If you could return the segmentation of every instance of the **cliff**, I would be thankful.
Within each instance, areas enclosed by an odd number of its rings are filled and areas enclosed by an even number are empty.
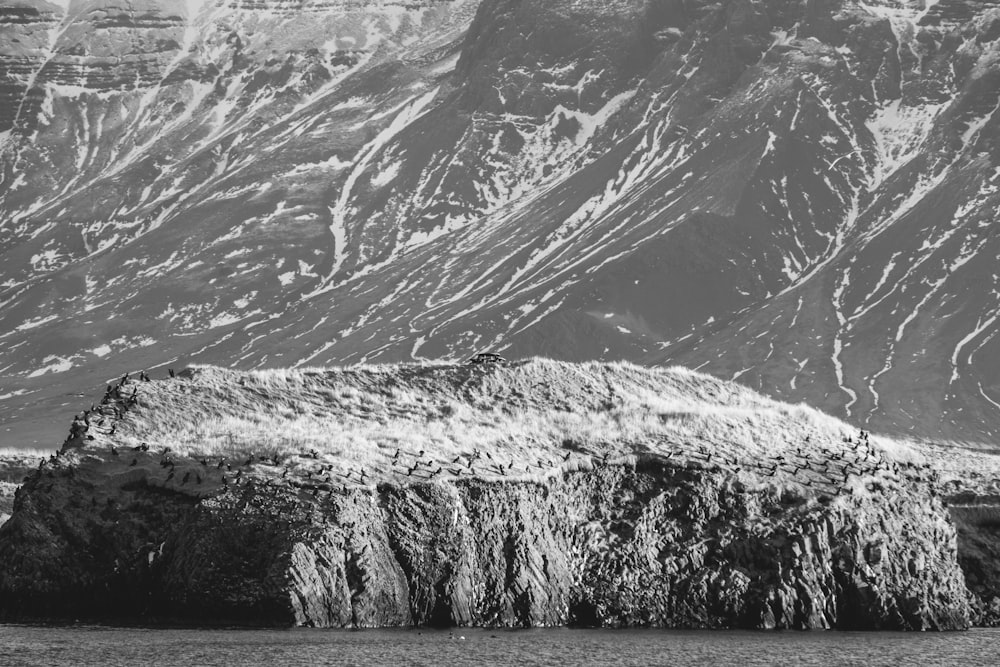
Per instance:
[[[977,626],[1000,627],[1000,463],[997,450],[988,446],[965,443],[931,444],[920,445],[927,456],[934,460],[939,474],[939,490],[957,531],[959,562],[971,593],[974,610],[973,619]]]
[[[18,493],[13,516],[0,530],[0,607],[4,618],[130,619],[348,627],[419,625],[537,626],[578,625],[737,628],[956,629],[970,624],[969,598],[957,559],[955,530],[933,487],[938,481],[917,452],[893,441],[866,436],[811,409],[775,403],[741,387],[683,370],[649,370],[627,365],[567,364],[535,360],[510,364],[404,366],[242,373],[201,366],[166,381],[132,381],[111,388],[98,410],[79,416],[59,457],[44,463]]]

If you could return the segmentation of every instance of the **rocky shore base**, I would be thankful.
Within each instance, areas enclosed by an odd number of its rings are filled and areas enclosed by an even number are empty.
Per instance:
[[[5,619],[121,618],[332,627],[375,627],[412,625],[665,627],[924,630],[968,628],[971,612],[957,556],[955,530],[940,502],[926,488],[878,489],[848,495],[815,497],[763,485],[753,488],[728,471],[673,464],[656,457],[601,463],[542,481],[463,481],[329,490],[317,487],[282,490],[252,480],[209,497],[166,489],[142,467],[106,460],[93,453],[71,452],[48,464],[20,491],[16,513],[0,532],[0,605]],[[175,470],[206,469],[194,459],[177,461]]]

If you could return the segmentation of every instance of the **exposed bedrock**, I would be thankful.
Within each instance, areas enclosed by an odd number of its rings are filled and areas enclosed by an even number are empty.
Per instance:
[[[981,496],[970,493],[949,498],[949,511],[956,526],[958,537],[958,558],[966,579],[967,585],[973,597],[974,621],[977,626],[1000,627],[1000,496]]]
[[[346,627],[425,625],[528,626],[583,625],[733,628],[956,629],[970,625],[970,603],[958,560],[955,529],[941,503],[919,477],[896,489],[870,481],[866,489],[835,496],[748,485],[722,468],[675,465],[658,455],[595,463],[536,480],[488,481],[473,478],[414,484],[384,483],[374,487],[328,485],[273,487],[252,480],[201,495],[168,487],[142,466],[124,468],[110,456],[77,449],[44,464],[19,492],[13,517],[0,530],[0,605],[4,619],[137,619]],[[208,484],[215,468],[192,459],[177,459],[177,470],[193,471]]]

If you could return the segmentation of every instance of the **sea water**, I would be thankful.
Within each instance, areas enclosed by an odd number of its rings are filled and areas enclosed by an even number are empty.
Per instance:
[[[0,625],[0,666],[117,665],[209,666],[358,665],[547,665],[737,665],[885,665],[1000,666],[1000,630],[936,633],[674,631],[668,630],[489,630],[457,629],[453,631],[415,630],[261,630],[116,628],[101,626],[44,626]]]

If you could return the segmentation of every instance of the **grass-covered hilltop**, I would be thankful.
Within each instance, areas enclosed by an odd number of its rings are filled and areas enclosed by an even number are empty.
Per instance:
[[[974,610],[959,563],[955,528],[938,495],[944,482],[922,454],[908,445],[863,433],[811,409],[774,402],[738,385],[681,369],[649,369],[626,364],[568,364],[536,359],[513,363],[441,364],[243,372],[196,366],[166,380],[133,376],[109,386],[102,402],[77,415],[61,453],[42,463],[19,490],[12,516],[0,529],[0,612],[5,617],[369,627],[411,625],[547,626],[576,625],[693,627],[944,629],[967,628]]]

